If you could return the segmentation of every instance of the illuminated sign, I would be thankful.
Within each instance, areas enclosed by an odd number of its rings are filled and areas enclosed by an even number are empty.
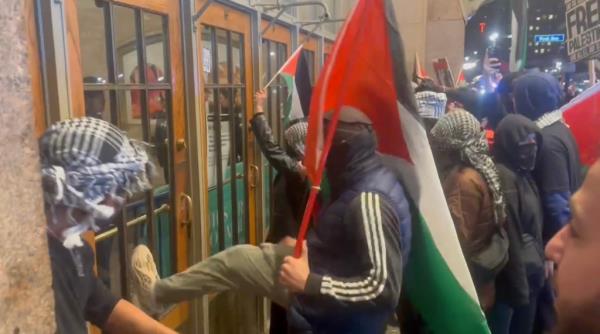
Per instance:
[[[535,43],[564,43],[565,41],[565,35],[563,34],[551,34],[549,35],[535,35]]]

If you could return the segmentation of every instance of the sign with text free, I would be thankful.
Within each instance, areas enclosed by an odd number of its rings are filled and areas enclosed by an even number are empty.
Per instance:
[[[600,0],[565,0],[566,8],[567,49],[572,62],[591,59],[600,55]]]

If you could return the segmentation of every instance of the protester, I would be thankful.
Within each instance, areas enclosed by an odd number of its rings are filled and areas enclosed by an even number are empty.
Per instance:
[[[305,142],[308,126],[307,122],[303,119],[294,120],[285,131],[284,135],[285,143],[285,150],[275,142],[272,132],[264,115],[264,104],[266,100],[266,94],[263,90],[256,94],[257,104],[255,114],[250,123],[258,144],[271,166],[278,172],[274,181],[273,192],[274,203],[272,219],[275,223],[271,225],[269,234],[266,240],[268,242],[278,242],[286,236],[295,238],[301,222],[305,207],[309,185],[305,176],[306,172],[301,162],[304,157]]]
[[[374,132],[369,124],[340,122],[335,134],[331,152],[327,160],[326,171],[331,187],[331,203],[322,210],[316,223],[307,238],[308,252],[299,259],[287,256],[281,268],[280,281],[290,292],[299,294],[291,305],[289,320],[292,332],[337,333],[383,333],[390,318],[394,312],[400,296],[403,270],[409,255],[411,214],[403,188],[394,174],[385,167],[376,151],[377,144]]]
[[[568,223],[571,215],[569,204],[570,197],[580,187],[582,176],[582,168],[576,143],[571,132],[562,120],[562,115],[559,109],[562,103],[563,96],[561,87],[557,80],[549,74],[538,72],[531,72],[516,80],[514,86],[514,100],[516,111],[535,122],[541,130],[543,143],[534,174],[539,189],[541,193],[544,211],[543,237],[546,242]],[[549,330],[554,327],[553,293],[551,287],[547,284],[539,302],[539,326],[544,330]],[[552,263],[547,263],[547,277],[551,276]]]
[[[146,247],[138,246],[134,251],[132,263],[136,278],[135,283],[145,307],[151,310],[165,304],[179,302],[212,293],[234,290],[250,291],[256,295],[268,298],[286,308],[290,302],[290,293],[304,293],[294,304],[295,328],[305,326],[317,332],[345,332],[349,328],[366,328],[366,332],[376,333],[382,330],[395,309],[399,297],[403,264],[408,256],[410,235],[410,214],[402,188],[393,175],[383,167],[375,151],[376,145],[372,130],[366,125],[340,125],[327,167],[332,189],[331,203],[323,210],[308,239],[308,252],[300,259],[290,258],[293,251],[292,239],[286,238],[278,244],[263,244],[259,247],[246,245],[232,247],[209,258],[176,275],[160,280],[152,256]],[[347,289],[342,286],[354,282],[358,284],[364,279],[371,280],[372,286],[356,289]],[[313,276],[308,274],[309,263]]]
[[[556,334],[587,333],[600,333],[600,278],[600,263],[597,258],[600,253],[600,207],[597,202],[600,197],[600,163],[596,163],[589,171],[582,187],[571,199],[572,217],[570,224],[565,227],[550,240],[546,248],[546,256],[557,264],[556,283],[558,294],[556,302],[557,318],[558,317]]]
[[[574,138],[562,118],[562,114],[559,109],[562,103],[562,92],[559,82],[551,75],[539,72],[532,72],[518,79],[515,83],[514,94],[516,111],[535,122],[541,129],[543,143],[535,174],[543,199],[545,213],[544,240],[548,240],[558,231],[565,226],[570,218],[569,198],[578,189],[581,183],[581,167],[578,149]]]
[[[148,174],[148,159],[144,151],[122,134],[119,129],[104,121],[93,118],[84,118],[60,122],[49,128],[40,139],[40,151],[42,178],[46,213],[48,221],[49,248],[53,280],[57,332],[68,334],[87,333],[86,320],[110,333],[175,333],[142,312],[126,301],[112,296],[108,290],[94,274],[94,255],[90,246],[81,239],[81,234],[89,230],[99,228],[96,224],[107,220],[119,211],[127,195],[149,189]]]
[[[511,114],[505,117],[500,123],[496,132],[496,143],[494,153],[507,205],[507,230],[510,243],[509,248],[509,261],[496,280],[497,301],[488,320],[493,334],[532,334],[538,297],[544,282],[544,260],[542,234],[543,214],[539,192],[531,174],[536,164],[537,155],[541,142],[541,134],[539,128],[531,121],[520,115]]]
[[[482,308],[487,312],[493,306],[495,298],[495,278],[508,260],[508,241],[504,230],[505,220],[505,201],[496,167],[490,156],[484,133],[475,117],[466,111],[458,109],[444,116],[431,131],[433,147],[449,209],[455,224],[460,243],[476,287]]]
[[[277,173],[271,194],[273,201],[271,212],[272,221],[266,241],[272,243],[276,243],[286,238],[295,238],[299,230],[307,200],[309,189],[308,181],[305,176],[306,172],[301,162],[304,157],[305,144],[308,125],[304,119],[293,120],[285,131],[285,150],[275,142],[271,129],[264,114],[264,108],[267,96],[264,91],[258,91],[256,95],[256,103],[255,114],[250,123],[258,144],[263,154]],[[270,333],[285,333],[288,327],[286,319],[287,310],[273,302],[271,306]]]

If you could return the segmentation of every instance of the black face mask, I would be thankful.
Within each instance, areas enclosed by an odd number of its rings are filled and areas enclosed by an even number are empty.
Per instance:
[[[348,175],[356,172],[353,168],[360,164],[360,161],[370,158],[375,154],[376,146],[376,140],[374,136],[373,131],[370,127],[360,124],[345,124],[339,123],[326,164],[326,169],[328,178],[333,188],[338,188],[345,180]]]
[[[526,172],[530,172],[534,170],[537,162],[537,157],[538,147],[535,134],[530,134],[526,140],[519,142],[517,151],[518,157],[518,168],[522,171]]]

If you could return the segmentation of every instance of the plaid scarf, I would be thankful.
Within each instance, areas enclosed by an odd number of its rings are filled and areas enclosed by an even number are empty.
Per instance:
[[[551,112],[550,112],[543,115],[536,120],[535,121],[536,125],[541,129],[545,128],[556,123],[560,121],[563,121],[563,111],[561,110],[556,110]]]
[[[427,118],[438,119],[442,117],[445,113],[447,101],[446,95],[442,93],[437,93],[429,91],[423,91],[415,94],[417,104],[419,113],[423,118]]]
[[[295,159],[300,160],[304,159],[305,150],[305,146],[308,124],[306,121],[298,121],[291,125],[285,130],[284,137],[286,146],[293,154]]]
[[[495,220],[497,224],[502,224],[506,218],[505,207],[505,203],[497,169],[490,155],[488,145],[485,136],[485,132],[481,129],[481,125],[474,116],[463,110],[457,110],[447,114],[441,118],[431,131],[433,144],[440,151],[458,151],[462,161],[473,167],[483,176],[491,191],[494,202],[494,208]]]
[[[82,245],[79,235],[88,230],[97,230],[95,219],[107,219],[115,214],[115,208],[101,204],[108,197],[124,202],[124,196],[149,189],[150,185],[148,174],[152,167],[145,152],[140,145],[127,138],[120,129],[107,122],[94,118],[82,118],[59,122],[48,129],[39,142],[42,178],[44,189],[44,197],[49,208],[51,221],[58,225],[58,218],[54,212],[56,205],[62,205],[68,208],[66,219],[71,226],[63,232],[64,245],[68,248]],[[86,221],[78,221],[72,217],[72,209],[78,209],[90,214]]]

